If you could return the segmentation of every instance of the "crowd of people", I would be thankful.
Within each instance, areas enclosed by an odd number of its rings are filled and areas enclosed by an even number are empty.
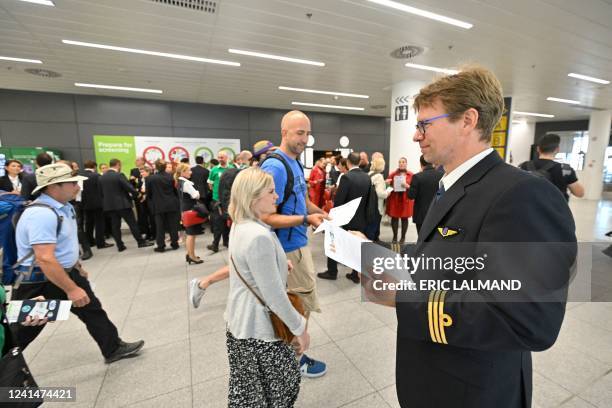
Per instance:
[[[227,265],[207,276],[190,281],[190,301],[197,308],[212,283],[230,279],[226,310],[227,349],[230,369],[228,402],[230,407],[291,407],[297,400],[302,377],[315,378],[327,374],[327,364],[307,355],[310,342],[308,324],[312,313],[322,313],[316,279],[337,280],[337,261],[328,258],[326,271],[316,274],[309,243],[308,227],[317,227],[328,218],[328,209],[362,197],[353,219],[343,228],[406,254],[406,236],[411,216],[419,234],[419,244],[446,239],[441,225],[451,225],[470,241],[515,241],[575,242],[572,216],[562,195],[548,183],[506,164],[489,145],[491,133],[503,110],[501,87],[491,72],[478,67],[437,81],[422,90],[415,101],[419,119],[413,140],[422,146],[421,171],[414,175],[407,167],[407,158],[399,158],[396,168],[387,171],[383,153],[375,152],[370,163],[367,152],[352,152],[346,157],[331,155],[318,159],[307,180],[300,159],[312,127],[307,114],[291,110],[282,118],[280,146],[264,140],[230,160],[226,151],[220,151],[211,166],[198,156],[193,168],[186,159],[177,163],[157,160],[152,168],[140,157],[127,178],[118,159],[105,163],[85,162],[83,171],[76,163],[52,161],[44,152],[38,156],[35,176],[24,174],[18,160],[8,160],[0,188],[39,205],[26,207],[15,229],[19,259],[31,252],[31,258],[17,268],[30,273],[12,295],[15,300],[36,297],[73,300],[73,312],[84,322],[108,363],[137,353],[145,341],[123,342],[93,291],[81,261],[93,256],[91,247],[125,250],[120,223],[124,220],[139,249],[155,245],[154,252],[179,249],[183,242],[188,265],[204,263],[195,238],[203,234],[208,219],[214,236],[207,248],[214,253],[227,246]],[[458,296],[444,304],[444,296],[433,292],[424,297],[396,303],[396,292],[377,303],[397,308],[398,323],[397,386],[401,406],[427,407],[451,405],[460,401],[474,407],[517,407],[531,392],[530,351],[548,347],[553,344],[564,316],[558,304],[504,308],[479,308],[477,304],[464,304]],[[15,328],[17,342],[25,348],[45,326],[39,324]],[[453,323],[433,327],[431,308],[433,298],[441,316],[452,316]],[[393,233],[392,243],[380,242],[381,221],[388,215]],[[470,373],[470,387],[446,372],[450,369],[459,373]],[[355,283],[368,284],[357,270],[345,276]],[[573,194],[582,194],[576,179],[565,176]],[[433,383],[446,392],[428,393]],[[553,211],[545,217],[537,212],[545,208]],[[505,379],[493,384],[486,382],[492,377]],[[488,364],[474,365],[472,357]],[[115,245],[106,242],[112,236]]]

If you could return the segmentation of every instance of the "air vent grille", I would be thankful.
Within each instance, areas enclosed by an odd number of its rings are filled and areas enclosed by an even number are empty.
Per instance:
[[[411,59],[421,54],[426,50],[422,47],[411,45],[406,45],[394,50],[390,53],[391,57],[398,59]]]
[[[29,68],[24,70],[26,72],[33,75],[39,76],[45,78],[57,78],[62,76],[61,74],[57,72],[44,69]]]
[[[182,8],[190,10],[199,11],[212,14],[216,13],[218,1],[206,0],[149,0],[155,3],[159,3]]]

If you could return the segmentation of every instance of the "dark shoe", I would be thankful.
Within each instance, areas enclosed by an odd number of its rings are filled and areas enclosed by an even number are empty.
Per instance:
[[[126,246],[122,244],[123,245],[121,245],[117,247],[118,251],[118,252],[122,252],[122,251],[126,250]]]
[[[229,244],[227,243],[223,243],[223,246],[226,248],[230,247],[229,246]]]
[[[354,271],[350,273],[345,274],[346,278],[352,281],[357,284],[361,283],[360,282],[360,279],[358,273]]]
[[[91,250],[86,250],[81,257],[81,260],[85,261],[93,257],[93,254]]]
[[[178,250],[180,247],[181,246],[177,243],[173,244],[171,244],[172,251],[173,250]]]
[[[190,266],[192,263],[196,264],[200,264],[204,262],[203,260],[198,258],[196,259],[191,258],[189,255],[186,255],[186,261]]]
[[[162,253],[165,252],[165,248],[163,247],[156,247],[155,249],[154,247],[154,252]]]
[[[138,248],[140,248],[149,247],[154,245],[154,243],[147,241],[143,241],[138,244]]]
[[[141,350],[144,345],[144,341],[142,340],[136,341],[138,342],[127,343],[121,340],[119,342],[119,346],[116,351],[112,353],[109,357],[105,358],[105,363],[108,364],[112,363],[121,359],[130,357],[134,356]]]
[[[336,280],[337,278],[337,274],[332,273],[328,271],[324,271],[326,272],[318,273],[317,275],[319,278],[329,280]]]
[[[99,246],[97,246],[98,249],[102,249],[109,248],[114,246],[114,244],[110,243],[106,243],[106,241],[103,245]]]
[[[220,251],[219,250],[218,246],[216,246],[212,244],[211,244],[206,247],[206,248],[216,253]]]

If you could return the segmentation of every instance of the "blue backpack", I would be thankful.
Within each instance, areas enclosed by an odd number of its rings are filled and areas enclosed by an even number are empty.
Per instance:
[[[61,229],[63,218],[50,206],[46,204],[36,202],[26,205],[26,201],[20,196],[12,194],[2,194],[0,197],[0,246],[2,257],[2,267],[0,271],[0,282],[6,286],[15,285],[19,274],[14,269],[26,260],[34,256],[34,251],[32,250],[19,260],[18,255],[15,236],[16,226],[19,219],[26,209],[32,207],[42,207],[49,208],[57,217],[57,224],[56,235],[59,236]]]

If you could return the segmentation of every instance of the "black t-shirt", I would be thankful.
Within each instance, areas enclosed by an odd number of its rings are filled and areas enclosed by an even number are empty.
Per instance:
[[[547,170],[550,175],[550,180],[562,193],[566,199],[569,199],[569,194],[567,193],[568,185],[572,184],[578,181],[575,171],[568,165],[559,163],[546,159],[537,159],[532,161],[534,164],[537,171],[552,162],[555,164],[548,170]],[[520,165],[519,167],[524,170],[528,170],[527,165],[528,161]]]

